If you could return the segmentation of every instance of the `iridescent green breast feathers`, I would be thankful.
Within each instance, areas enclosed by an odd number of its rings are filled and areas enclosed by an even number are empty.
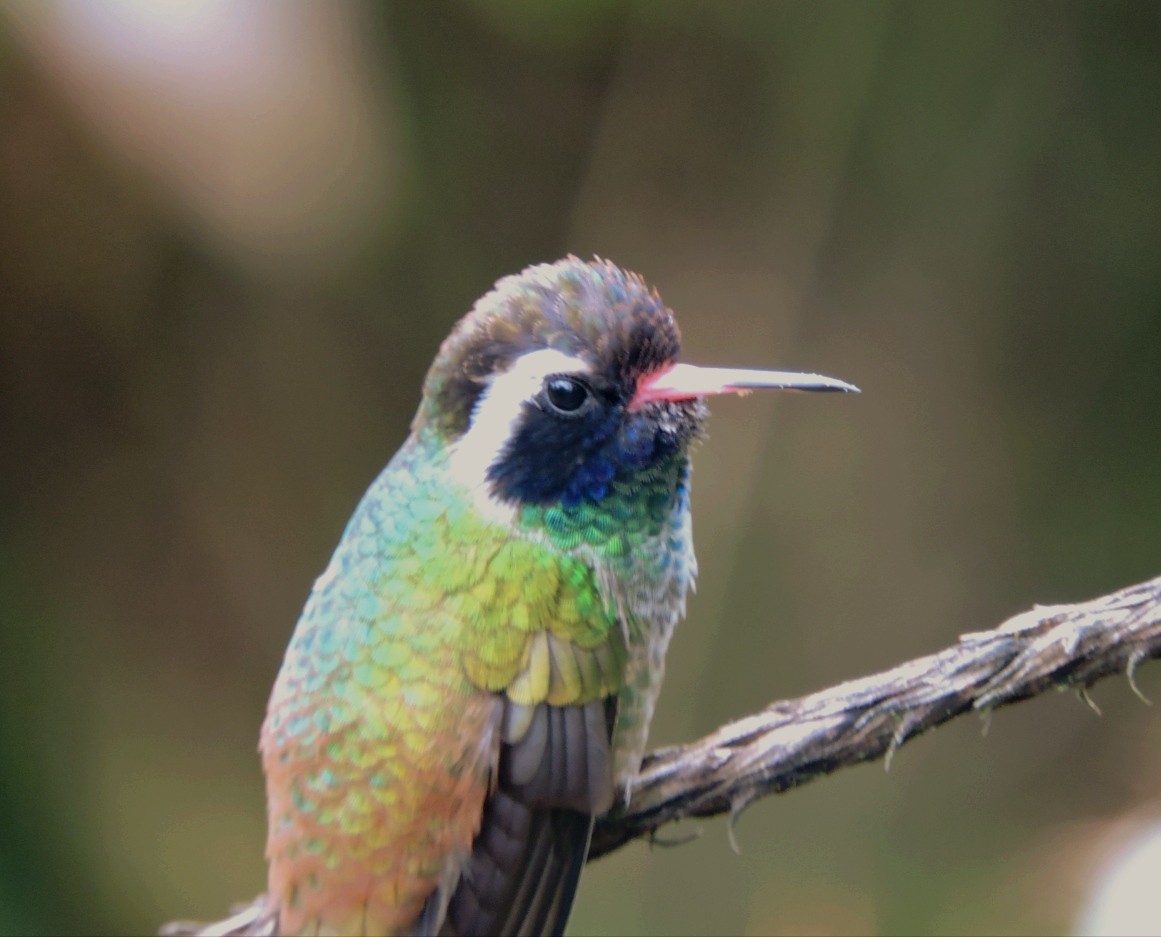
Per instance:
[[[272,694],[260,744],[267,783],[269,826],[266,925],[286,934],[537,934],[563,931],[586,853],[593,818],[608,809],[639,768],[668,643],[695,572],[689,517],[689,450],[705,419],[704,395],[764,386],[814,390],[851,388],[816,375],[692,368],[678,363],[680,339],[672,314],[640,279],[606,262],[568,259],[504,279],[456,326],[430,368],[410,437],[366,493],[305,605]]]

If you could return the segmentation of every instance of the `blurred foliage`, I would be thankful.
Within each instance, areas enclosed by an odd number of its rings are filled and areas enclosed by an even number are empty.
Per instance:
[[[1161,510],[1161,17],[1155,4],[1030,2],[391,4],[12,3],[0,9],[0,807],[0,933],[148,933],[171,917],[215,916],[263,888],[264,806],[255,742],[267,694],[299,607],[362,490],[405,436],[424,370],[450,326],[497,277],[568,252],[605,255],[645,275],[680,315],[690,361],[824,370],[862,385],[862,398],[723,401],[696,464],[695,511],[702,581],[674,646],[653,740],[680,742],[761,705],[921,655],[1037,602],[1079,600],[1158,573]],[[1103,720],[1072,699],[1033,702],[996,715],[987,738],[967,719],[903,750],[888,774],[868,766],[752,807],[738,825],[742,855],[731,853],[722,823],[677,850],[633,846],[587,870],[571,933],[1035,933],[1068,929],[1115,818],[1161,805],[1161,722],[1116,680],[1096,689]],[[1156,667],[1142,668],[1142,689],[1161,696]]]

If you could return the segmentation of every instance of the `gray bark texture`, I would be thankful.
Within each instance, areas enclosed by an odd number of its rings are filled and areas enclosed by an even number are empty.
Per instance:
[[[1074,688],[1088,701],[1086,688],[1105,676],[1124,673],[1139,697],[1133,674],[1140,662],[1161,657],[1161,581],[1159,577],[1083,603],[1034,607],[1009,619],[995,629],[962,635],[956,644],[940,652],[800,698],[775,702],[761,711],[725,725],[696,742],[649,753],[627,801],[597,821],[588,861],[597,859],[640,837],[652,838],[661,827],[682,819],[730,815],[733,820],[754,800],[806,783],[849,765],[890,757],[896,749],[925,731],[966,713],[988,714],[998,708],[1054,690]],[[162,929],[165,934],[236,934],[265,932],[261,897],[214,926],[175,922]]]

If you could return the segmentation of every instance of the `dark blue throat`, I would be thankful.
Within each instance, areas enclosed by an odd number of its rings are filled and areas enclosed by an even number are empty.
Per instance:
[[[486,473],[494,497],[511,503],[540,505],[559,504],[572,508],[585,502],[599,503],[607,496],[614,480],[630,479],[666,462],[671,456],[686,449],[699,432],[705,413],[704,405],[691,401],[678,403],[657,402],[633,411],[617,400],[607,399],[581,416],[566,418],[526,402],[511,438]]]

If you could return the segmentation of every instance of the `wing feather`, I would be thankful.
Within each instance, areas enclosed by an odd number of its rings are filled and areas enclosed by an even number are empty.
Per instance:
[[[462,936],[494,934],[533,935],[562,934],[585,860],[594,816],[608,809],[613,799],[611,736],[616,704],[614,697],[602,697],[578,705],[555,706],[540,702],[529,712],[506,713],[496,789],[486,801],[479,832],[446,907],[446,914],[438,934]],[[521,706],[508,700],[506,707]]]

